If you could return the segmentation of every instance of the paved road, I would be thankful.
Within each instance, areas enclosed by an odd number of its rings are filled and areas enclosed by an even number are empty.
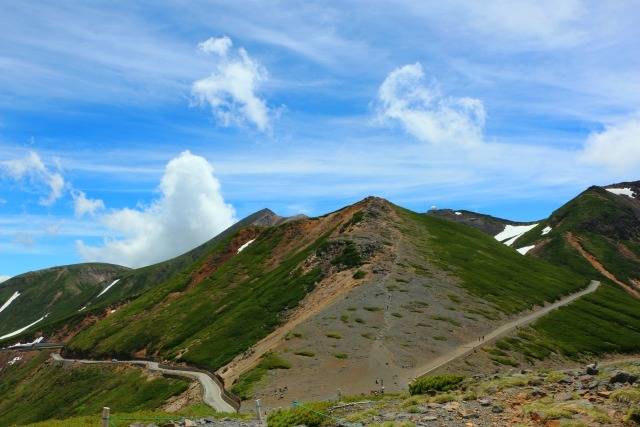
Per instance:
[[[50,357],[59,362],[76,362],[86,364],[114,363],[129,364],[145,364],[149,370],[175,375],[184,376],[196,379],[200,382],[203,392],[203,401],[214,409],[219,412],[236,412],[235,408],[228,404],[222,397],[221,390],[217,384],[206,374],[194,371],[188,371],[160,368],[157,362],[141,361],[118,361],[116,362],[87,360],[65,359],[56,353],[52,353]]]
[[[568,296],[558,301],[531,314],[501,326],[488,334],[486,334],[483,341],[473,341],[458,347],[454,350],[446,354],[441,356],[430,363],[416,370],[415,378],[421,378],[457,359],[467,355],[490,342],[511,332],[517,327],[525,325],[533,321],[555,309],[565,305],[578,298],[595,291],[601,283],[598,281],[592,281],[588,287],[583,290]]]

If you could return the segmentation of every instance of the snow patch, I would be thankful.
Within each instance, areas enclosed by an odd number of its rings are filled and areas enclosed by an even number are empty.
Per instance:
[[[544,235],[548,234],[552,229],[550,226],[545,227],[542,231],[541,234]]]
[[[254,239],[253,239],[244,244],[238,248],[237,253],[239,253],[247,247],[256,240]]]
[[[22,360],[22,357],[20,356],[16,356],[10,361],[6,364],[10,366],[14,364],[18,361]]]
[[[106,292],[120,280],[121,279],[117,279],[114,281],[99,294],[98,295],[96,298],[100,297],[102,295]]]
[[[493,237],[498,241],[502,242],[508,246],[510,246],[514,243],[517,238],[534,228],[538,225],[537,222],[536,224],[517,226],[510,225],[506,225],[505,230]]]
[[[21,294],[17,291],[0,307],[0,312],[1,312],[7,308],[11,303],[13,301]]]
[[[524,255],[529,251],[535,247],[535,245],[530,245],[532,246],[528,246],[517,249],[517,251],[523,255]]]
[[[82,308],[78,310],[79,312],[82,311],[87,308],[87,306],[83,306]]]
[[[9,346],[9,348],[22,347],[27,346],[31,346],[35,344],[37,344],[43,341],[44,337],[42,336],[30,343],[20,343]]]
[[[635,198],[634,196],[634,192],[629,188],[607,188],[606,190],[614,194],[619,195],[623,195],[627,196],[631,198]]]
[[[23,332],[44,319],[48,316],[48,314],[33,322],[33,323],[22,328],[18,330],[0,337],[0,340],[14,336],[19,334]]]
[[[462,215],[462,213],[460,212],[455,212],[455,215]]]

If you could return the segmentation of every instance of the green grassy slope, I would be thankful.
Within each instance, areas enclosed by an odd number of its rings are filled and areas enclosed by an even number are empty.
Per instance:
[[[49,356],[48,352],[43,352],[24,364],[19,362],[2,370],[0,374],[0,426],[21,425],[54,418],[60,419],[78,415],[99,414],[104,406],[114,407],[123,412],[155,409],[169,398],[186,390],[189,384],[185,381],[160,377],[151,379],[146,377],[141,369],[121,366],[117,367],[108,365],[80,365],[69,368],[56,367],[45,363]]]
[[[31,336],[34,330],[43,331],[47,337],[66,326],[79,325],[85,317],[94,315],[101,316],[110,305],[137,298],[148,290],[170,278],[200,258],[227,237],[242,228],[256,222],[269,223],[276,215],[266,208],[241,220],[207,242],[178,257],[140,269],[133,269],[109,264],[91,263],[60,267],[28,273],[14,278],[0,286],[0,306],[17,290],[21,296],[0,314],[0,336],[19,329],[50,313],[48,317],[20,336],[13,337],[7,340],[12,341]],[[120,279],[117,284],[98,297],[102,291],[116,279]],[[86,304],[86,310],[78,312]],[[56,297],[60,291],[61,295]]]
[[[553,301],[587,286],[590,280],[586,277],[556,266],[522,255],[479,230],[431,215],[421,215],[399,208],[398,212],[405,218],[405,224],[413,223],[411,227],[404,230],[424,257],[435,263],[440,269],[458,277],[461,285],[468,291],[490,302],[499,309],[507,313],[513,313],[530,308],[545,301]]]
[[[640,279],[640,212],[631,199],[613,194],[601,187],[592,187],[587,190],[554,212],[549,219],[517,240],[515,246],[526,246],[546,241],[533,255],[551,263],[564,266],[580,273],[600,277],[600,273],[569,244],[565,237],[566,233],[571,232],[585,250],[596,259],[619,280],[628,284],[632,278]],[[547,225],[553,228],[547,236],[541,236],[541,229]]]
[[[75,313],[113,281],[112,280],[129,269],[111,264],[89,263],[53,268],[24,274],[11,279],[0,286],[0,305],[4,304],[17,290],[21,294],[5,310],[0,313],[0,336],[10,333],[30,324],[50,312],[48,317],[38,327],[44,324],[55,322],[71,313]]]
[[[304,272],[298,265],[324,241],[324,237],[313,243],[283,257],[280,262],[273,265],[274,250],[287,241],[295,240],[298,233],[293,223],[280,226],[265,229],[251,245],[222,264],[203,280],[185,292],[193,283],[193,277],[213,259],[219,258],[237,234],[227,237],[200,259],[159,286],[76,337],[69,344],[70,350],[103,355],[127,354],[144,350],[149,354],[158,354],[166,358],[217,368],[223,365],[270,332],[281,323],[283,313],[297,304],[323,276],[317,267]]]
[[[550,343],[552,348],[571,358],[576,358],[590,354],[597,355],[605,353],[631,353],[640,351],[640,301],[613,284],[604,284],[595,293],[587,295],[569,305],[551,313],[532,325],[540,335],[541,341],[547,348]]]

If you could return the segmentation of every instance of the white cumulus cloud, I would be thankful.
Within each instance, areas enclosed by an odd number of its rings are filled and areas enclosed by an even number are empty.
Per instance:
[[[198,44],[198,49],[205,53],[214,53],[224,57],[232,46],[232,42],[230,38],[225,36],[221,38],[210,38],[207,40]]]
[[[221,193],[220,183],[213,173],[213,168],[207,160],[186,151],[178,157],[171,160],[167,165],[159,187],[160,197],[147,206],[131,209],[127,208],[110,212],[101,217],[102,222],[115,232],[119,237],[105,239],[101,247],[86,246],[83,241],[78,241],[78,249],[86,261],[96,261],[109,262],[134,267],[139,267],[162,261],[184,253],[207,241],[234,223],[235,212],[232,206],[225,202]]]
[[[22,159],[8,160],[0,162],[0,172],[5,176],[30,187],[31,190],[48,193],[46,197],[40,198],[39,203],[45,206],[51,206],[62,196],[65,186],[65,182],[61,174],[50,170],[42,161],[36,152],[30,150],[29,154]]]
[[[586,141],[583,149],[579,154],[579,158],[586,163],[605,167],[615,174],[623,174],[629,172],[637,172],[640,168],[640,119],[636,118],[632,118],[613,126],[608,126],[601,132],[594,132],[590,134]]]
[[[74,201],[74,209],[76,218],[82,218],[86,214],[93,216],[99,211],[104,210],[105,206],[103,201],[98,199],[88,199],[85,193],[81,191],[77,190],[72,190],[71,194]]]
[[[0,283],[1,283],[10,279],[13,276],[1,275],[0,276]]]
[[[400,123],[404,129],[418,139],[433,144],[448,144],[466,146],[474,145],[482,142],[482,132],[486,116],[482,102],[473,98],[463,97],[459,98],[442,96],[436,87],[430,87],[425,84],[425,77],[421,63],[399,67],[390,73],[379,88],[376,106],[376,121],[383,123],[391,121]]]
[[[236,51],[230,51],[232,44],[231,40],[226,36],[219,39],[211,38],[199,44],[199,49],[206,53],[215,53],[220,57],[215,71],[208,77],[195,81],[192,85],[192,96],[199,105],[209,105],[213,113],[223,126],[242,126],[249,122],[260,131],[264,132],[270,130],[270,124],[274,117],[274,113],[269,109],[265,100],[257,96],[256,92],[269,76],[266,69],[248,55],[246,51],[241,48]]]

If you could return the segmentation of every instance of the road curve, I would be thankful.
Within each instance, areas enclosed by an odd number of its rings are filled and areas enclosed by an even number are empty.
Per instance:
[[[167,374],[183,376],[196,379],[198,380],[202,388],[203,402],[220,412],[236,412],[235,408],[228,404],[222,397],[222,392],[219,386],[212,380],[210,376],[204,373],[195,371],[188,371],[168,369],[159,367],[158,362],[142,361],[135,360],[133,361],[102,361],[71,359],[65,359],[55,352],[50,355],[56,362],[76,362],[86,364],[94,364],[107,363],[114,364],[118,363],[123,364],[145,364],[149,370]]]
[[[430,363],[416,370],[414,378],[421,378],[457,359],[464,356],[485,345],[489,342],[505,335],[509,333],[517,327],[530,323],[557,308],[568,304],[574,300],[594,291],[599,287],[600,282],[593,280],[587,288],[559,300],[531,314],[509,323],[505,324],[485,335],[485,339],[481,342],[475,341],[459,346],[454,350],[441,356]]]

